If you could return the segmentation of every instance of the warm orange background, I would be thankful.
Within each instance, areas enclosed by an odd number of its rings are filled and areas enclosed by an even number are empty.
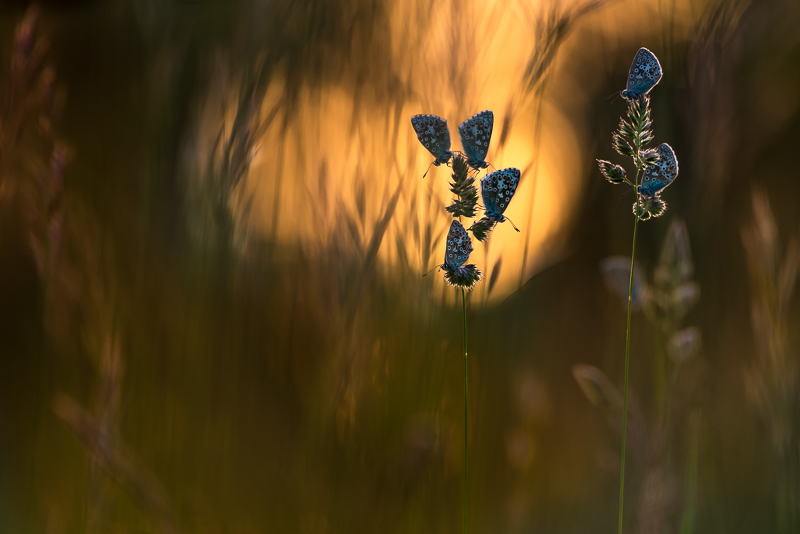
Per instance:
[[[615,403],[624,374],[627,273],[631,250],[633,194],[602,180],[595,158],[633,167],[611,149],[611,136],[627,106],[620,97],[631,60],[641,45],[656,53],[665,74],[650,96],[655,143],[669,142],[678,156],[681,174],[663,194],[667,213],[639,225],[636,260],[643,306],[633,312],[625,532],[797,532],[800,527],[800,343],[797,280],[800,245],[798,150],[800,143],[800,6],[796,1],[668,0],[590,2],[313,0],[168,1],[132,0],[42,2],[34,12],[21,0],[0,7],[0,458],[0,532],[115,532],[280,533],[455,532],[461,528],[463,467],[463,331],[460,295],[431,270],[443,262],[450,168],[428,166],[433,158],[416,139],[409,117],[420,112],[446,117],[455,151],[460,122],[482,110],[493,109],[495,121],[487,162],[523,170],[519,188],[506,213],[522,233],[503,223],[469,258],[486,276],[467,297],[470,387],[469,532],[612,532],[616,531],[621,410]],[[679,333],[699,336],[693,351],[675,349]]]

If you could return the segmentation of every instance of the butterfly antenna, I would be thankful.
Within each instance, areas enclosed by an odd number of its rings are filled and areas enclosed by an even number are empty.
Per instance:
[[[516,226],[511,219],[506,216],[505,219],[509,221],[509,222],[512,226],[517,232],[521,232],[520,231]]]
[[[428,276],[427,275],[431,272],[436,269],[442,267],[438,265],[436,266],[435,266],[429,271],[422,275],[422,277]]]
[[[620,196],[620,201],[621,201],[629,194],[633,191],[635,191],[635,188],[631,188]]]
[[[431,162],[426,170],[426,171],[423,175],[423,179],[425,178],[430,169],[433,164],[433,162]]]
[[[607,100],[613,98],[615,99],[613,100],[612,100],[610,104],[613,104],[616,100],[616,98],[620,96],[623,91],[621,90],[613,93],[604,99]]]
[[[489,166],[491,166],[496,172],[497,170],[495,166],[494,168],[494,165],[490,163],[489,162]]]

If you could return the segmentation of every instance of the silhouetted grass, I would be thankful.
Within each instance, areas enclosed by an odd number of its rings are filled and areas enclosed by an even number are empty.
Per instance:
[[[747,261],[767,255],[742,250],[741,226],[752,229],[752,184],[763,186],[782,237],[796,236],[794,164],[798,6],[791,2],[682,4],[589,3],[520,15],[520,6],[419,2],[390,4],[371,0],[188,2],[125,1],[42,5],[36,32],[15,32],[25,13],[6,6],[0,16],[0,105],[0,332],[4,369],[0,376],[0,525],[12,532],[154,531],[209,532],[452,532],[461,518],[463,374],[460,351],[463,304],[439,277],[420,275],[441,261],[447,223],[447,172],[435,168],[423,181],[424,164],[406,117],[437,109],[457,123],[490,99],[500,118],[492,148],[501,160],[533,145],[534,167],[522,170],[538,211],[563,194],[573,209],[551,215],[572,220],[548,239],[567,254],[530,279],[531,251],[516,291],[506,296],[503,280],[521,266],[497,241],[475,257],[488,272],[483,294],[474,292],[467,317],[472,357],[470,384],[470,529],[475,532],[585,532],[589,527],[610,532],[618,456],[605,416],[621,431],[622,388],[616,388],[622,372],[619,302],[609,299],[596,266],[629,245],[629,227],[622,227],[618,192],[595,187],[588,164],[575,177],[553,163],[539,146],[570,146],[569,136],[595,122],[611,124],[618,106],[601,104],[620,84],[635,45],[665,42],[672,76],[662,82],[653,111],[660,137],[672,140],[683,164],[681,186],[669,188],[671,216],[649,222],[637,248],[643,313],[632,316],[632,394],[629,400],[630,524],[645,532],[792,532],[791,485],[797,438],[789,429],[796,388],[787,377],[796,344],[797,300],[761,305],[774,327],[752,317],[768,286]],[[668,244],[677,255],[690,236],[694,269],[690,277],[658,255]],[[603,411],[587,408],[569,371],[575,368]],[[695,283],[703,289],[696,306],[679,308],[674,298]],[[792,265],[789,242],[775,238],[776,265]],[[569,158],[586,162],[595,142],[581,137]],[[545,107],[566,124],[564,130],[539,124]],[[785,347],[786,368],[775,366],[769,355],[774,343]],[[520,225],[527,241],[538,218]],[[670,225],[679,216],[686,221],[685,232]]]

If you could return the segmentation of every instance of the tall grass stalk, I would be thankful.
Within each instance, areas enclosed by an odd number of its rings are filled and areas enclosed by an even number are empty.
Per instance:
[[[463,533],[466,534],[467,530],[467,500],[468,478],[468,382],[468,367],[467,344],[466,299],[466,291],[462,286],[461,290],[462,294],[463,328],[464,375],[464,471],[463,494]]]
[[[651,127],[649,100],[647,94],[629,101],[626,119],[621,119],[619,130],[613,134],[613,147],[621,155],[631,157],[635,163],[636,173],[634,180],[629,180],[623,168],[608,161],[598,160],[601,172],[609,182],[616,184],[624,183],[634,188],[636,198],[633,207],[633,213],[635,217],[628,289],[628,299],[626,333],[626,347],[622,414],[623,428],[620,461],[620,491],[618,517],[618,532],[622,534],[623,524],[624,485],[627,427],[627,407],[630,357],[631,319],[632,313],[636,240],[639,221],[659,216],[666,210],[666,205],[660,198],[660,191],[677,176],[677,160],[670,162],[669,158],[674,159],[674,153],[668,145],[663,144],[656,150],[643,148],[654,139]],[[648,171],[642,174],[647,168],[657,165],[662,157],[668,158],[664,167],[658,167],[667,182],[658,189],[653,189],[650,181],[648,185],[651,189],[640,187],[640,175],[644,180],[658,175],[658,171],[652,173]],[[668,165],[674,165],[674,173]]]
[[[684,319],[699,299],[700,287],[692,279],[693,267],[687,229],[681,219],[672,221],[661,249],[659,262],[654,271],[651,282],[647,282],[642,270],[635,265],[635,239],[632,258],[616,257],[608,258],[601,263],[605,281],[610,290],[622,299],[630,298],[627,328],[626,364],[629,368],[631,319],[633,311],[642,310],[651,325],[659,330],[654,353],[662,360],[653,362],[658,371],[653,380],[655,425],[644,425],[632,414],[641,414],[641,407],[632,397],[630,410],[625,394],[624,409],[626,414],[631,414],[630,431],[625,426],[621,458],[643,460],[646,476],[640,490],[637,531],[642,532],[662,532],[680,525],[682,534],[690,534],[694,528],[697,490],[697,427],[700,416],[691,399],[698,371],[692,361],[697,359],[701,344],[701,331],[696,327],[684,325]],[[616,394],[607,378],[597,369],[578,364],[573,370],[574,377],[589,401],[610,411],[615,425],[623,411],[623,396]],[[673,454],[678,435],[690,433],[688,453],[682,458]],[[678,467],[672,467],[675,462],[685,462],[682,484]],[[627,432],[631,434],[631,455],[627,453]],[[676,512],[681,506],[683,510],[680,523],[675,522]],[[637,235],[638,220],[633,231]],[[620,468],[623,482],[625,470]],[[681,370],[689,365],[688,373]]]
[[[636,244],[638,225],[641,217],[638,211],[634,210],[634,225],[628,293],[626,329],[626,346],[624,376],[622,418],[623,423],[620,462],[620,489],[618,515],[618,533],[622,534],[623,524],[624,486],[627,428],[627,412],[630,354],[631,325]],[[628,112],[628,116],[635,130],[629,137],[629,142],[633,144],[634,150],[632,154],[636,167],[636,177],[631,185],[638,189],[640,175],[646,164],[642,155],[642,147],[651,137],[649,130],[650,123],[649,116],[649,100],[645,98],[643,102],[631,102]],[[635,207],[640,205],[640,193],[636,190],[636,198]],[[619,133],[620,137],[625,134],[623,127]],[[615,136],[615,140],[620,138]]]
[[[635,215],[631,261],[628,295],[626,336],[626,347],[623,396],[623,423],[621,453],[619,510],[618,519],[618,533],[622,534],[623,516],[624,490],[625,459],[626,445],[628,388],[629,374],[630,347],[631,329],[632,305],[632,298],[634,274],[636,243],[638,225],[640,218]]]
[[[535,109],[533,117],[534,129],[532,140],[533,163],[528,167],[532,170],[530,180],[531,196],[527,215],[524,247],[518,285],[522,286],[526,279],[528,252],[530,247],[531,231],[539,166],[539,156],[543,108],[547,86],[552,71],[552,67],[558,52],[579,19],[604,5],[608,0],[593,0],[579,7],[565,8],[556,4],[543,13],[539,14],[525,2],[520,2],[520,7],[533,36],[533,47],[527,59],[522,86],[522,98],[510,101],[506,124],[501,132],[500,148],[504,148],[511,122],[515,115],[518,107],[522,107],[529,98],[535,102]]]
[[[45,401],[52,376],[52,361],[49,357],[54,345],[48,335],[53,332],[54,309],[51,289],[58,272],[65,215],[63,188],[66,168],[70,159],[70,151],[60,138],[57,128],[65,97],[54,67],[47,63],[48,39],[39,32],[40,9],[32,4],[15,28],[8,71],[2,73],[7,82],[0,89],[0,207],[2,213],[28,219],[20,227],[26,228],[29,247],[39,280],[38,302],[41,315],[41,333],[33,365],[38,374],[33,401],[31,405],[33,441],[36,446],[30,451],[29,488],[35,488],[41,476],[38,459],[40,447],[47,423],[48,415]],[[29,518],[37,517],[36,499],[30,499],[32,507],[27,513]]]
[[[792,342],[790,312],[800,272],[800,237],[792,236],[784,251],[778,231],[779,227],[766,193],[757,188],[753,192],[753,220],[742,232],[751,282],[751,318],[756,346],[756,358],[745,376],[745,385],[748,396],[757,409],[765,428],[777,474],[775,497],[776,533],[798,533],[800,525],[800,460],[797,445],[800,441],[800,428],[797,415],[800,411],[800,396],[797,391],[800,375],[797,363],[797,349]]]
[[[481,222],[473,223],[468,230],[463,227],[458,219],[462,217],[475,218],[478,195],[474,182],[476,175],[470,173],[466,160],[460,153],[453,156],[451,166],[453,171],[450,190],[456,197],[446,209],[454,218],[447,236],[447,250],[444,263],[440,266],[445,272],[444,279],[453,287],[460,288],[462,296],[464,373],[464,464],[462,528],[464,534],[467,532],[468,493],[468,370],[466,304],[466,291],[472,289],[482,277],[481,271],[473,264],[465,264],[473,250],[472,242],[467,232],[471,231],[479,241],[488,239],[488,233],[495,224],[487,226]]]

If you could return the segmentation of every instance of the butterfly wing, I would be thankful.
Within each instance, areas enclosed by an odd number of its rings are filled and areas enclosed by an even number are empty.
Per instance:
[[[481,192],[486,213],[486,216],[498,222],[503,222],[505,219],[503,214],[515,192],[519,183],[521,175],[519,169],[513,168],[506,168],[490,173],[481,179]]]
[[[468,259],[470,254],[473,250],[470,237],[467,232],[459,221],[454,219],[451,224],[447,237],[447,246],[444,263],[442,267],[446,270],[453,270],[462,266]]]
[[[467,163],[476,170],[484,168],[489,165],[484,161],[487,154],[493,128],[493,112],[489,110],[485,110],[471,117],[463,122],[458,128],[463,150],[468,159]]]
[[[673,150],[668,144],[664,143],[657,148],[659,156],[659,160],[657,164],[646,168],[642,180],[641,184],[638,188],[638,192],[642,195],[648,197],[657,197],[661,192],[665,188],[674,181],[678,174],[679,169],[677,159]]]
[[[635,99],[647,94],[660,80],[662,76],[662,70],[659,61],[653,53],[645,48],[640,48],[635,57],[629,72],[627,83],[626,90],[622,92],[622,97],[628,99]]]
[[[449,161],[452,155],[450,150],[451,144],[450,136],[446,120],[438,116],[421,114],[415,115],[411,118],[412,125],[419,140],[422,144],[435,158],[434,165],[438,166]]]

